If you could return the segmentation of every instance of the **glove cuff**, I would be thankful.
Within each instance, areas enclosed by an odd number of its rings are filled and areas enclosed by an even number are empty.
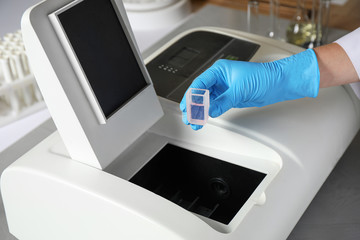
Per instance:
[[[318,96],[320,80],[320,75],[318,63],[317,58],[315,52],[311,48],[300,53],[294,55],[290,57],[276,61],[280,66],[282,70],[281,72],[282,76],[280,78],[281,84],[286,84],[285,95],[286,100],[288,100],[306,97],[310,97],[314,98]]]

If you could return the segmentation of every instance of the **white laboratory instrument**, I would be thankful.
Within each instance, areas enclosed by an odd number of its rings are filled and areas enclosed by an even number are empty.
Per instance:
[[[151,31],[168,28],[173,26],[177,26],[181,22],[191,13],[191,5],[189,0],[126,0],[123,1],[131,26],[134,31]]]
[[[125,0],[123,1],[126,12],[127,11],[146,11],[157,10],[159,9],[168,7],[178,2],[180,0]]]
[[[140,59],[121,0],[48,0],[30,8],[24,15],[22,24],[25,44],[39,85],[58,130],[15,162],[4,171],[1,178],[1,190],[10,232],[20,240],[65,239],[214,239],[285,239],[359,129],[359,102],[349,88],[339,87],[320,91],[318,99],[302,99],[261,108],[233,109],[218,119],[210,119],[201,131],[196,132],[182,123],[178,102],[190,79],[217,58],[243,58],[234,52],[235,46],[245,46],[245,59],[252,61],[264,61],[284,57],[302,50],[281,42],[231,30],[210,28],[194,29],[180,35],[149,57],[146,61],[152,80]],[[193,43],[196,39],[204,45],[209,44],[216,50],[213,54],[201,51]],[[209,36],[223,40],[214,45]],[[198,34],[208,36],[208,41],[199,40]],[[168,78],[159,77],[164,73],[171,74]],[[160,99],[161,108],[153,87]]]

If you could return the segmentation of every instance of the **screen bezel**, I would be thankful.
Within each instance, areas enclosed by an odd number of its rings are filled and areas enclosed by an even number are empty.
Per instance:
[[[84,70],[72,45],[67,35],[59,18],[59,15],[65,12],[85,0],[76,0],[56,11],[48,15],[52,24],[71,63],[76,74],[83,89],[94,112],[100,124],[106,124],[107,120],[112,117],[115,113],[128,103],[142,91],[151,84],[145,77],[146,86],[140,90],[133,96],[124,103],[118,107],[115,111],[110,114],[110,116],[106,117],[94,92]],[[126,29],[126,25],[122,19],[115,1],[113,0],[108,0],[111,2],[120,24],[123,29]],[[140,66],[142,63],[138,56],[135,53],[134,55],[140,70],[142,70]],[[124,31],[127,40],[129,43],[131,42],[131,38],[128,31]],[[132,44],[129,44],[132,51],[136,52],[135,46]],[[143,76],[144,74],[143,70],[142,72]]]
[[[54,25],[48,16],[79,0],[58,0],[56,1],[43,1],[30,8],[24,13],[21,23],[23,38],[28,57],[38,85],[54,122],[71,158],[88,165],[101,169],[107,166],[140,137],[163,116],[163,112],[151,80],[143,61],[121,0],[111,0],[114,10],[118,13],[118,17],[123,26],[123,30],[129,38],[128,42],[133,50],[133,54],[139,64],[140,70],[149,85],[142,90],[121,108],[106,120],[106,124],[101,124],[80,82],[73,65],[68,56]]]

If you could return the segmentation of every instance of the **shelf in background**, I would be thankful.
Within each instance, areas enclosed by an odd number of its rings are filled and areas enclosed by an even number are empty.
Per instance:
[[[329,24],[329,27],[331,27],[350,31],[354,30],[360,26],[360,15],[358,9],[360,9],[360,0],[348,0],[343,4],[331,4]],[[247,6],[248,0],[191,0],[193,9],[195,12],[207,4],[212,4],[225,7],[242,10],[246,10]],[[280,17],[282,18],[291,19],[294,15],[296,11],[296,0],[280,0]],[[262,14],[268,15],[269,9],[269,0],[259,0],[259,13]],[[310,10],[312,5],[312,1],[308,0],[306,2],[306,8]]]

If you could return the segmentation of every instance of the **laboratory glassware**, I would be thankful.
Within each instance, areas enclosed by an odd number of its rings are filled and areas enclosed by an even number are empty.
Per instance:
[[[279,14],[279,0],[270,0],[269,3],[269,7],[270,25],[269,30],[267,35],[271,38],[279,38],[279,26],[278,22]]]
[[[259,1],[255,0],[249,0],[247,6],[247,31],[251,33],[258,34],[259,34]]]
[[[331,0],[313,0],[312,18],[312,22],[315,28],[316,37],[315,46],[319,46],[325,43],[327,43],[328,27],[329,16],[330,12],[330,6]]]
[[[314,31],[313,25],[307,14],[307,10],[305,8],[305,0],[297,0],[297,7],[295,16],[294,16],[289,25],[286,32],[286,37],[288,42],[299,46],[306,47],[311,43],[312,39],[314,40],[316,37],[316,35],[314,35]]]
[[[201,89],[191,88],[187,91],[186,97],[187,109],[187,118],[189,122],[189,123],[199,125],[205,125],[207,121],[208,117],[209,107],[209,90],[205,89]]]

